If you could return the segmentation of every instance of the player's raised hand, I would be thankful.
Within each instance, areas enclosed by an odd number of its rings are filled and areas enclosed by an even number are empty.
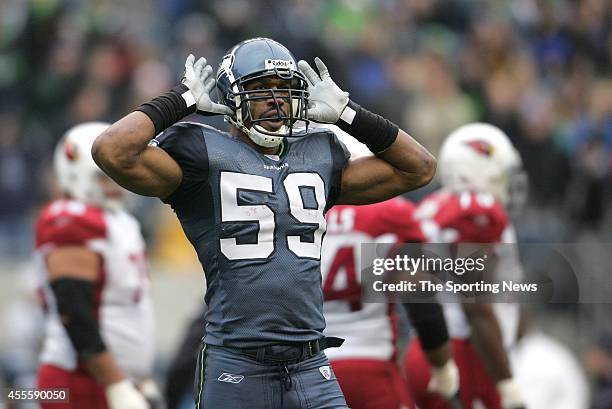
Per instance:
[[[331,78],[327,68],[320,58],[316,57],[315,63],[319,72],[318,74],[306,61],[302,60],[298,61],[298,67],[305,76],[308,82],[309,102],[308,118],[316,122],[327,123],[335,123],[339,120],[342,113],[349,101],[349,93],[341,90]]]
[[[114,383],[106,387],[106,396],[109,409],[150,409],[149,405],[144,397],[129,380],[125,379],[124,380]]]
[[[185,74],[182,83],[188,87],[195,101],[197,109],[206,113],[228,115],[232,114],[232,110],[227,106],[213,102],[209,94],[215,86],[215,77],[213,73],[213,68],[207,64],[207,60],[202,57],[195,61],[194,55],[190,53],[185,62]]]

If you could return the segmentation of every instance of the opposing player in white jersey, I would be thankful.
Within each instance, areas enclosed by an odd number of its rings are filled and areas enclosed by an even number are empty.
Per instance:
[[[439,158],[439,167],[442,189],[425,198],[414,213],[429,243],[516,243],[515,234],[505,208],[514,205],[511,200],[522,201],[523,195],[513,190],[524,183],[521,158],[507,136],[499,129],[489,124],[475,123],[462,126],[449,135],[442,146]],[[461,400],[466,408],[473,408],[474,402],[479,401],[488,409],[517,409],[525,406],[516,382],[512,378],[506,350],[516,341],[519,316],[518,304],[448,303],[443,306],[449,331],[453,344],[453,354],[459,368]],[[409,387],[420,409],[447,409],[447,404],[426,390],[430,371],[419,343],[417,339],[409,345],[404,361]],[[510,246],[497,245],[492,247],[497,260],[496,272],[502,272],[505,277],[521,278],[520,264],[516,251]]]
[[[345,338],[342,348],[326,351],[349,406],[353,409],[390,409],[413,408],[414,404],[407,391],[397,362],[398,352],[396,343],[398,331],[395,303],[361,303],[362,292],[359,265],[361,243],[393,243],[422,242],[423,238],[419,225],[413,219],[414,204],[406,200],[395,198],[384,202],[363,206],[339,205],[332,207],[326,216],[327,224],[327,233],[323,242],[321,260],[326,326],[325,335]],[[437,384],[433,387],[451,396],[457,391],[458,383],[454,362],[448,362],[450,355],[448,337],[439,305],[414,305],[419,311],[409,311],[417,328],[424,328],[421,323],[427,326],[426,336],[436,355],[432,363],[439,366]],[[349,150],[353,159],[370,154],[364,146],[346,134],[335,130],[341,140]]]
[[[68,396],[64,403],[45,403],[42,407],[69,409],[145,409],[150,407],[146,397],[154,398],[158,394],[151,380],[154,355],[154,320],[145,260],[145,245],[138,222],[121,207],[123,190],[97,168],[91,156],[91,147],[95,138],[107,128],[108,124],[93,122],[78,125],[69,130],[56,147],[54,158],[55,173],[64,198],[51,202],[42,211],[36,224],[36,258],[44,284],[42,290],[46,315],[44,344],[42,349],[38,374],[38,388],[67,388]]]

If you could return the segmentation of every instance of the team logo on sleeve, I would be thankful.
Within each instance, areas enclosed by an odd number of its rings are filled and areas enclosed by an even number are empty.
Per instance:
[[[244,378],[244,376],[240,375],[235,375],[227,373],[223,373],[219,376],[218,381],[237,384],[241,382]]]
[[[478,153],[478,154],[489,157],[494,153],[494,148],[491,144],[484,140],[473,140],[469,141],[464,142]]]
[[[331,376],[331,370],[329,366],[323,366],[319,368],[319,371],[321,374],[326,380],[330,380]]]

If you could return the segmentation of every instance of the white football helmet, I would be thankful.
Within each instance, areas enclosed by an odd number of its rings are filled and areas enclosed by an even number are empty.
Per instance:
[[[490,193],[511,210],[515,210],[523,205],[526,199],[526,177],[523,171],[521,157],[506,134],[498,128],[492,125],[484,123],[471,123],[459,127],[447,137],[441,148],[438,160],[438,164],[441,182],[444,187],[457,192],[469,190]]]
[[[91,150],[95,139],[111,125],[101,122],[87,122],[75,126],[67,131],[57,144],[54,154],[54,170],[60,189],[74,199],[108,210],[116,210],[122,207],[121,199],[107,197],[101,185],[100,177],[103,173],[93,160]]]

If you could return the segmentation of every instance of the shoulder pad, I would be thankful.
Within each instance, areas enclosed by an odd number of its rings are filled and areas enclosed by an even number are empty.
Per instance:
[[[341,211],[347,208],[352,208],[355,230],[364,232],[373,237],[377,237],[385,235],[393,235],[400,242],[419,242],[424,241],[418,223],[414,220],[413,215],[414,207],[411,202],[401,199],[392,199],[386,201],[368,205],[358,206],[342,205],[334,207]]]
[[[103,210],[77,201],[69,200],[58,200],[50,204],[44,208],[37,222],[36,229],[36,248],[46,244],[52,244],[57,246],[74,245],[84,245],[90,240],[104,238],[107,236],[107,229]]]
[[[502,233],[509,223],[507,214],[502,204],[491,195],[486,193],[463,192],[455,194],[445,193],[431,195],[422,202],[415,214],[419,220],[425,219],[436,224],[440,230],[454,231],[455,233],[447,237],[454,236],[454,241],[463,242],[497,242],[501,240]]]
[[[174,139],[180,140],[185,138],[184,133],[190,131],[198,131],[202,136],[211,135],[230,136],[225,132],[221,131],[211,126],[196,122],[185,121],[176,123],[162,132],[149,142],[149,146],[164,146],[169,143],[175,143]]]
[[[386,222],[387,227],[396,233],[400,242],[421,242],[425,241],[423,234],[418,223],[413,216],[416,209],[415,205],[411,201],[397,197],[381,203],[381,208],[378,210]]]
[[[328,128],[318,127],[309,127],[307,132],[304,130],[298,134],[295,135],[303,135],[305,136],[325,134],[331,136],[335,135],[336,134],[332,130]]]
[[[217,133],[221,134],[226,133],[214,127],[207,124],[197,122],[189,121],[181,121],[172,126],[175,126],[183,128],[189,128],[196,127],[203,128],[201,129],[205,132]]]

